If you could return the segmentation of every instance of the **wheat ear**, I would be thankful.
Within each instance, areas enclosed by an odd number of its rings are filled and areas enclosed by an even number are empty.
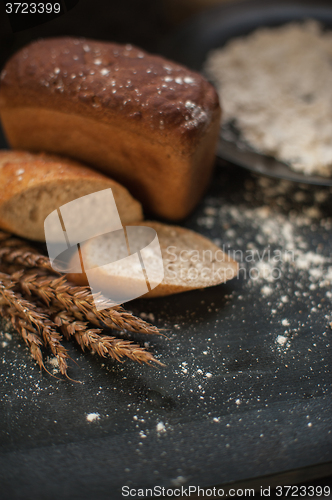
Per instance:
[[[7,319],[11,322],[13,326],[20,334],[24,341],[27,345],[33,358],[35,359],[41,369],[46,369],[43,362],[43,357],[41,347],[43,344],[39,334],[37,330],[28,322],[21,317],[17,316],[16,309],[10,307],[6,301],[0,304],[0,312],[1,316]]]
[[[77,286],[72,285],[67,281],[65,277],[41,276],[37,274],[30,274],[16,273],[15,277],[24,293],[29,295],[33,294],[37,296],[47,305],[51,304],[59,308],[64,309],[71,313],[79,320],[86,320],[98,326],[102,323],[106,326],[114,329],[121,330],[125,329],[131,332],[142,332],[148,334],[160,334],[158,328],[133,315],[119,306],[112,307],[98,311],[94,305],[94,300],[89,287]],[[100,299],[106,305],[110,304],[104,299]]]
[[[123,357],[127,357],[134,361],[141,363],[143,362],[147,364],[154,362],[160,365],[164,366],[161,362],[156,359],[153,355],[137,344],[128,340],[120,339],[110,336],[102,335],[102,329],[90,329],[86,322],[78,321],[72,314],[65,311],[58,311],[52,318],[55,324],[60,327],[66,338],[73,336],[83,350],[86,348],[102,357],[110,356],[112,358],[121,361]]]
[[[67,370],[68,366],[66,361],[69,357],[68,353],[61,343],[62,337],[56,330],[56,325],[48,317],[44,312],[39,311],[36,305],[22,297],[20,294],[12,290],[16,284],[11,278],[10,276],[0,272],[0,294],[3,301],[9,305],[13,314],[15,310],[16,315],[22,319],[35,330],[37,330],[42,337],[46,346],[50,348],[51,351],[58,361],[60,372],[67,376]]]

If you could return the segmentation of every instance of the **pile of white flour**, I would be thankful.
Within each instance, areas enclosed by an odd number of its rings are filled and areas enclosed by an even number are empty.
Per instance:
[[[332,175],[332,32],[323,31],[322,27],[315,21],[310,20],[304,23],[292,23],[276,28],[261,28],[248,36],[231,40],[225,47],[212,51],[208,56],[205,67],[205,72],[214,83],[221,97],[224,123],[234,121],[244,140],[259,152],[273,156],[290,165],[293,169],[308,174],[317,174],[328,176]]]

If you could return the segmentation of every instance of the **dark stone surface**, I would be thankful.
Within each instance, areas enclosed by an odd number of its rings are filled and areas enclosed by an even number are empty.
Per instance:
[[[156,369],[128,362],[120,364],[83,353],[72,343],[66,343],[73,361],[68,374],[81,384],[55,378],[40,372],[17,334],[4,325],[0,341],[0,422],[0,499],[106,499],[121,498],[121,487],[145,488],[157,485],[171,487],[179,484],[206,486],[257,479],[263,483],[264,478],[307,467],[306,471],[292,477],[293,482],[323,470],[326,475],[332,459],[331,404],[331,320],[332,267],[331,252],[332,205],[330,188],[297,185],[276,180],[263,180],[224,162],[218,165],[209,191],[195,212],[182,224],[220,242],[226,251],[240,250],[236,257],[242,257],[240,278],[214,288],[153,300],[137,300],[127,305],[136,314],[153,314],[157,326],[166,328],[169,338],[136,336],[136,340],[150,343],[149,348],[167,367]],[[267,259],[262,253],[267,249],[283,251],[293,245],[294,257],[275,265],[281,272],[280,279],[260,276],[249,275],[249,270]],[[137,42],[139,35],[128,36],[135,19],[116,25],[112,16],[105,16],[99,38],[104,38],[110,21],[119,41]],[[1,46],[10,51],[36,36],[36,32],[18,35],[16,40]],[[85,18],[73,33],[97,36]],[[157,30],[149,24],[140,42],[154,40],[148,34]],[[97,421],[88,422],[86,416],[94,411],[101,416]],[[72,15],[88,3],[82,0],[68,15]],[[247,262],[246,257],[256,249],[255,262]],[[125,2],[118,7],[126,20]],[[308,268],[299,264],[299,259],[308,263]],[[52,365],[46,360],[47,369],[53,371]],[[44,35],[48,23],[38,34]],[[63,28],[59,33],[68,33],[69,29]],[[97,8],[99,1],[91,3]]]
[[[332,461],[331,406],[331,302],[325,292],[331,292],[331,286],[310,280],[309,271],[282,264],[282,279],[271,282],[251,280],[243,277],[214,288],[155,300],[136,300],[128,305],[134,313],[152,313],[158,326],[168,328],[169,339],[134,337],[150,343],[149,349],[167,365],[164,369],[137,366],[130,362],[119,364],[83,354],[71,343],[67,344],[71,356],[77,364],[71,363],[70,376],[83,384],[53,378],[38,369],[16,333],[1,338],[1,432],[0,473],[3,498],[120,498],[120,489],[124,484],[133,487],[171,486],[180,482],[206,486],[273,474]],[[283,208],[276,204],[280,194],[280,181],[269,181],[269,189],[244,171],[219,165],[208,195],[185,225],[244,252],[262,231],[261,221],[254,216],[261,207],[269,207],[269,220],[276,218],[280,228],[290,212],[295,219],[314,204],[313,199],[329,188],[304,188],[288,185]],[[324,223],[314,219],[307,225],[296,228],[296,237],[308,245],[304,252],[317,251],[327,259],[323,266],[328,268],[332,233],[326,229],[331,221],[330,190],[328,196],[324,204],[319,205]],[[245,216],[245,222],[233,219],[232,206]],[[93,411],[100,414],[99,420],[88,422],[86,416]],[[293,201],[300,191],[308,201],[302,204]],[[265,286],[272,287],[268,298],[260,290]],[[216,209],[212,227],[207,214]],[[158,432],[156,425],[162,421],[166,432]],[[279,344],[278,335],[286,338],[286,345]],[[267,198],[268,189],[279,194]],[[290,326],[281,325],[286,317]]]

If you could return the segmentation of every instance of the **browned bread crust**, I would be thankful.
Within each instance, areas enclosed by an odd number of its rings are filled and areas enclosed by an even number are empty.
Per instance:
[[[1,75],[0,100],[0,113],[7,138],[13,147],[36,151],[45,150],[78,158],[101,169],[123,183],[156,214],[173,219],[185,217],[195,205],[205,190],[211,173],[220,119],[220,108],[217,95],[213,87],[200,75],[161,57],[152,55],[130,45],[122,45],[65,37],[35,41],[10,58]]]
[[[143,218],[141,204],[134,199],[125,188],[113,180],[77,162],[53,155],[39,154],[32,154],[20,151],[10,151],[2,150],[0,154],[0,228],[32,240],[45,241],[44,230],[44,220],[54,210],[65,204],[82,196],[109,188],[112,190],[123,225]]]

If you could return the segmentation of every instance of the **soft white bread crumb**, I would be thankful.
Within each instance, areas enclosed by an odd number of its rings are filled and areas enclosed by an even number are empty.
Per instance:
[[[111,188],[120,217],[123,224],[142,219],[142,208],[140,203],[134,199],[124,187],[115,181],[75,161],[54,155],[42,154],[33,154],[22,151],[12,151],[2,150],[0,154],[0,228],[32,240],[45,241],[44,228],[44,222],[47,216],[56,209],[76,199],[89,194]]]
[[[217,285],[235,277],[238,270],[238,264],[227,256],[222,250],[208,239],[190,230],[180,227],[167,225],[157,222],[146,221],[138,223],[134,223],[129,226],[146,226],[154,229],[157,233],[161,249],[164,269],[164,278],[160,284],[145,294],[144,297],[157,297]],[[136,265],[128,267],[123,259],[126,250],[124,242],[119,233],[112,235],[105,235],[88,241],[81,248],[83,262],[86,270],[94,268],[94,277],[98,276],[100,289],[93,292],[101,291],[106,294],[112,293],[115,285],[123,290],[146,284],[143,278],[139,259],[137,259]],[[148,265],[148,269],[152,271],[149,278],[153,286],[154,276],[158,276],[158,254],[151,251],[143,256]],[[68,279],[79,284],[88,284],[86,274],[69,274]],[[142,231],[141,238],[138,233],[136,242],[137,248],[143,249],[145,242]],[[100,268],[109,262],[113,262],[110,273],[104,270]],[[73,261],[79,258],[77,254],[73,257]]]

